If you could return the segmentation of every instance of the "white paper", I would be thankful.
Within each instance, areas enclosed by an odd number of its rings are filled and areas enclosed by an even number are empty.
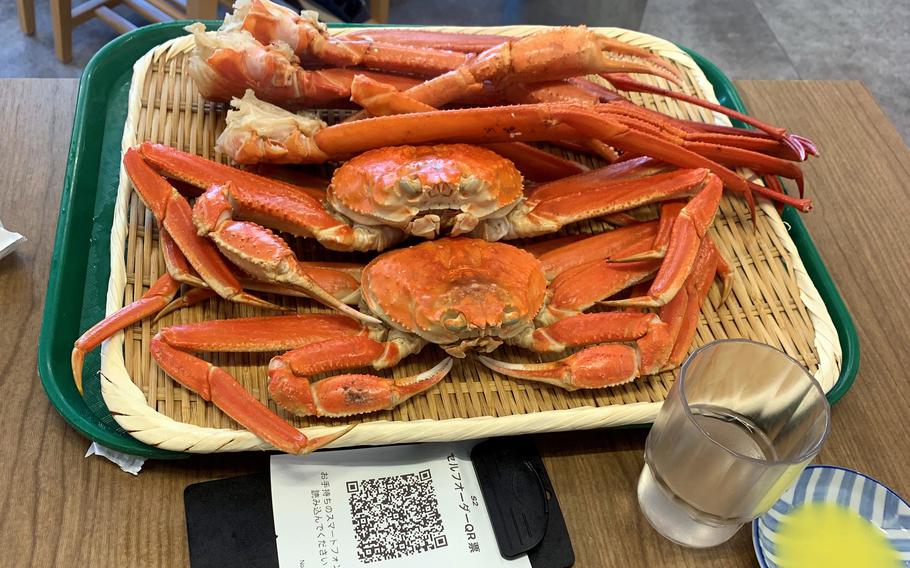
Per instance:
[[[499,552],[469,454],[474,443],[443,443],[331,451],[301,456],[277,455],[271,457],[271,488],[280,568],[389,568],[500,567],[517,568],[530,566],[526,556],[511,560],[502,559]]]
[[[3,226],[2,221],[0,221],[0,260],[4,257],[15,250],[20,244],[26,240],[22,235],[17,233],[6,230]]]
[[[117,465],[122,471],[137,476],[146,460],[141,457],[116,451],[99,444],[94,441],[90,446],[85,456],[87,458],[92,455],[97,455],[105,458]]]

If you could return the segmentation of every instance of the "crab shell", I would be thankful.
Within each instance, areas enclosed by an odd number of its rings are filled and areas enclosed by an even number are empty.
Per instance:
[[[402,146],[381,148],[358,155],[337,169],[328,190],[328,201],[337,212],[360,224],[393,226],[415,236],[435,237],[444,225],[452,236],[469,232],[483,220],[504,217],[522,198],[523,178],[512,162],[485,148],[463,144],[431,146]]]
[[[490,351],[507,339],[533,330],[533,320],[544,304],[547,292],[547,283],[539,261],[529,253],[510,245],[469,238],[447,238],[385,253],[368,264],[362,274],[363,297],[368,308],[378,317],[394,328],[415,334],[429,342],[441,345],[452,355],[463,356],[466,350],[473,349]]]

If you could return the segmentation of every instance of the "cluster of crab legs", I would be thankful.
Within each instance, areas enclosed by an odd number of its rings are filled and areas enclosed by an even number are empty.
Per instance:
[[[252,49],[262,61],[283,61],[294,90],[307,81],[306,97],[325,92],[328,71],[353,70],[345,94],[374,116],[327,126],[312,117],[292,114],[246,93],[219,143],[236,161],[316,163],[351,158],[335,171],[328,189],[301,187],[200,158],[166,146],[144,143],[127,151],[123,163],[133,185],[158,222],[167,271],[142,298],[107,317],[76,340],[72,369],[80,390],[83,355],[132,323],[216,296],[268,309],[282,309],[249,291],[310,297],[339,312],[334,314],[304,314],[204,322],[163,328],[151,341],[151,355],[168,374],[269,443],[292,454],[321,448],[345,432],[309,439],[245,390],[230,374],[193,354],[208,351],[285,351],[269,363],[269,395],[280,407],[300,416],[343,416],[389,409],[434,386],[451,370],[451,359],[412,377],[389,379],[370,374],[341,374],[315,380],[320,374],[364,367],[389,368],[432,343],[454,356],[491,352],[504,343],[542,353],[584,348],[549,364],[510,363],[477,354],[478,360],[497,373],[568,389],[608,387],[677,366],[691,346],[700,309],[717,274],[728,291],[731,271],[708,234],[725,186],[752,199],[752,192],[808,210],[809,202],[750,182],[725,167],[747,165],[760,172],[786,175],[802,183],[798,168],[790,162],[815,151],[809,142],[774,127],[738,132],[681,125],[641,114],[632,103],[568,102],[435,110],[451,101],[528,91],[534,77],[548,76],[554,90],[595,90],[577,75],[645,71],[672,79],[674,70],[662,60],[584,30],[580,40],[594,46],[553,59],[554,38],[537,37],[536,43],[482,37],[459,53],[439,50],[434,35],[382,32],[335,40],[305,15],[297,16],[264,0],[245,1],[219,32],[195,31],[198,49],[191,70],[204,95],[216,99],[254,88],[260,97],[294,106],[326,106],[269,91],[281,81],[250,78]],[[367,264],[305,262],[271,229],[316,240],[328,249],[380,251],[415,236],[429,241],[383,253]],[[614,163],[588,172],[566,159],[537,160],[541,151],[517,141],[549,141],[593,151]],[[594,236],[569,236],[516,246],[494,241],[549,235],[574,222],[603,217],[620,228]],[[402,87],[381,74],[363,75],[357,66],[435,77]],[[661,204],[658,220],[638,222],[625,211],[649,204]],[[307,71],[299,63],[314,60],[337,68]],[[210,45],[227,33],[236,48]],[[196,198],[193,207],[169,179]],[[585,312],[600,304],[621,311]],[[177,299],[181,283],[192,288]]]

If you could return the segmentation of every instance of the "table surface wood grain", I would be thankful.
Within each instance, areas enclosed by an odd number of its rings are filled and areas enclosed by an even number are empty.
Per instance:
[[[0,112],[7,134],[0,139],[0,216],[6,226],[29,237],[18,252],[0,262],[0,312],[5,317],[0,348],[0,564],[28,566],[180,566],[188,564],[182,499],[185,486],[195,482],[266,470],[268,458],[262,454],[202,456],[184,460],[147,462],[138,478],[124,473],[101,457],[83,458],[89,442],[68,426],[47,401],[36,372],[36,351],[77,85],[75,79],[0,80]],[[910,206],[906,189],[910,175],[910,152],[865,88],[858,82],[786,81],[742,81],[737,84],[751,113],[817,141],[822,157],[805,163],[806,186],[817,208],[803,219],[857,323],[863,359],[854,387],[834,409],[834,430],[818,461],[869,472],[904,495],[910,494],[910,428],[906,425],[910,403],[907,384],[910,355],[906,342],[910,319],[906,288],[910,277],[906,244],[910,242]],[[742,530],[729,542],[712,550],[686,550],[660,538],[638,512],[635,494],[646,431],[596,431],[544,435],[537,438],[569,527],[579,566],[756,566],[748,530]]]

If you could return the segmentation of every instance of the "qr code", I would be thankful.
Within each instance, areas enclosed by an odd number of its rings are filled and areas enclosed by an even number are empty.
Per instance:
[[[383,561],[412,555],[447,546],[447,541],[430,470],[426,469],[415,473],[364,480],[346,482],[356,541],[358,558],[365,563]]]

